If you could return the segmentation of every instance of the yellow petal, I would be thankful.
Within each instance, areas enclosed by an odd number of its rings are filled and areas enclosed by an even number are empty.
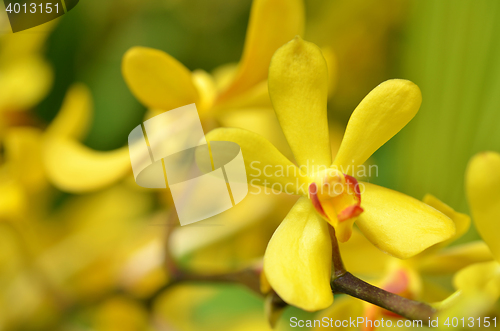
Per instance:
[[[267,78],[269,65],[271,59],[275,51],[284,44],[295,36],[302,33],[304,22],[304,10],[302,1],[298,0],[257,0],[253,1],[243,54],[238,70],[234,80],[227,90],[221,96],[221,100],[228,99],[249,89]]]
[[[127,146],[123,148],[110,152],[101,152],[92,150],[74,140],[59,138],[46,139],[44,149],[44,162],[47,173],[47,175],[54,185],[65,191],[77,193],[86,192],[100,189],[114,183],[131,171],[129,155]]]
[[[142,47],[134,47],[127,51],[124,56],[122,66],[122,70],[124,78],[130,89],[137,99],[147,107],[165,110],[169,110],[189,104],[198,102],[199,97],[195,86],[193,82],[191,72],[179,62],[168,54],[159,50]]]
[[[263,137],[255,133],[241,129],[233,128],[220,128],[209,132],[206,136],[207,141],[231,141],[237,143],[241,148],[246,168],[248,182],[252,186],[258,185],[270,187],[277,191],[281,191],[290,194],[307,194],[307,178],[301,175],[300,170],[290,161],[284,156],[267,140]]]
[[[470,226],[471,220],[468,215],[456,212],[455,210],[438,199],[430,194],[424,196],[423,202],[427,204],[441,212],[450,218],[455,224],[456,231],[454,236],[453,236],[445,242],[441,243],[444,247],[459,238],[466,233]]]
[[[372,90],[361,102],[352,114],[349,120],[341,146],[335,159],[334,164],[346,170],[348,166],[354,167],[363,164],[374,152],[391,138],[405,126],[416,114],[422,101],[420,89],[413,83],[407,80],[395,79],[384,82]],[[349,172],[343,170],[344,173]]]
[[[470,206],[472,217],[475,223],[477,229],[482,238],[488,245],[497,261],[500,261],[500,233],[498,226],[500,219],[500,154],[495,152],[486,152],[478,154],[471,159],[466,172],[466,186],[468,201]]]
[[[331,242],[327,223],[317,213],[308,198],[302,197],[295,205],[275,232],[268,245],[264,258],[264,270],[271,286],[284,301],[307,311],[314,311],[326,308],[333,302],[333,296],[330,285],[331,267]]]
[[[45,130],[46,135],[58,135],[70,138],[81,139],[87,132],[90,122],[92,110],[92,98],[89,90],[84,84],[75,84],[69,89],[63,102],[63,104],[57,116],[50,124],[46,131]]]
[[[482,241],[477,241],[457,246],[453,246],[443,250],[436,254],[426,255],[424,259],[420,261],[417,266],[420,271],[429,274],[437,274],[452,273],[464,268],[473,263],[485,262],[493,260],[494,258],[486,244]]]
[[[466,293],[483,292],[495,298],[500,297],[500,264],[495,261],[481,263],[475,264],[463,269],[456,274],[453,280],[454,287]]]
[[[273,57],[269,71],[269,92],[271,100],[281,126],[298,164],[308,166],[309,175],[312,176],[314,167],[331,165],[331,155],[327,117],[328,71],[326,62],[317,46],[296,37],[277,51]]]
[[[414,198],[392,190],[364,182],[360,187],[361,193],[361,205],[364,211],[358,218],[356,223],[365,236],[376,246],[383,251],[402,259],[414,256],[430,246],[443,241],[454,235],[455,231],[454,223],[445,215],[433,208]]]

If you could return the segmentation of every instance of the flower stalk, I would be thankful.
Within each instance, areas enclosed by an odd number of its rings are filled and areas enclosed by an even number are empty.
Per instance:
[[[333,293],[338,294],[343,293],[370,303],[390,311],[410,320],[421,320],[423,324],[427,326],[431,318],[436,312],[434,308],[424,303],[409,299],[403,297],[367,283],[346,271],[344,267],[334,229],[330,226],[330,233],[332,241],[332,265],[333,269],[331,282],[331,286]]]
[[[423,325],[427,325],[431,317],[437,312],[434,308],[424,303],[408,299],[369,284],[347,272],[339,277],[334,279],[331,283],[334,293],[343,293],[373,304],[388,310],[410,320],[421,320]]]

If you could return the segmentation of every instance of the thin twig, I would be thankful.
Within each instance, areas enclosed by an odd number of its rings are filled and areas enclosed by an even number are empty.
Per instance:
[[[332,263],[334,271],[332,274],[331,287],[333,292],[346,294],[360,299],[386,309],[408,319],[415,320],[421,320],[424,325],[428,325],[430,318],[437,312],[434,308],[424,303],[408,299],[369,284],[347,272],[344,266],[341,256],[337,239],[336,239],[334,227],[329,226],[332,245]]]
[[[436,312],[436,310],[430,306],[424,303],[408,299],[369,284],[352,275],[348,271],[345,274],[335,279],[331,282],[332,290],[336,293],[344,293],[386,309],[410,320],[421,320],[424,325],[428,325],[429,320]]]

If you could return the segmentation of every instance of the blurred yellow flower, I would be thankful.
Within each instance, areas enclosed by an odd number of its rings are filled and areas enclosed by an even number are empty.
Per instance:
[[[482,295],[484,301],[491,305],[493,302],[497,301],[500,296],[500,232],[498,228],[498,222],[500,219],[500,154],[496,152],[483,152],[476,155],[470,160],[466,173],[465,183],[467,196],[473,220],[480,235],[491,251],[494,258],[492,261],[475,264],[468,267],[458,272],[454,279],[454,286],[465,296],[473,296],[478,294]]]
[[[81,138],[87,131],[91,115],[90,94],[87,88],[82,85],[75,84],[68,92],[58,116],[54,120],[45,130],[35,127],[24,126],[18,127],[10,127],[4,131],[3,145],[5,150],[3,162],[0,166],[0,186],[5,189],[0,190],[0,215],[7,219],[25,217],[27,212],[32,213],[40,212],[40,208],[45,208],[46,196],[48,185],[47,177],[49,169],[44,166],[43,152],[45,144],[55,137],[70,137],[74,139]]]
[[[91,196],[69,198],[58,211],[53,211],[51,203],[55,195],[54,190],[48,185],[42,152],[45,145],[57,137],[69,137],[79,140],[85,135],[90,123],[92,105],[90,93],[84,85],[76,84],[69,89],[57,116],[45,130],[34,127],[13,127],[6,130],[4,142],[4,159],[0,167],[0,219],[4,222],[0,228],[0,268],[5,271],[0,278],[0,327],[19,324],[28,310],[31,317],[29,323],[46,323],[62,311],[59,301],[77,301],[83,298],[93,298],[122,283],[123,287],[130,287],[132,274],[128,273],[128,279],[120,274],[127,271],[126,266],[136,250],[140,249],[144,238],[160,240],[158,232],[137,222],[151,206],[151,198],[125,185],[120,185]],[[141,280],[148,270],[143,262],[141,266],[135,266],[135,273]]]
[[[122,66],[123,76],[130,89],[140,102],[149,109],[148,117],[188,104],[195,103],[205,128],[210,129],[220,124],[235,123],[259,132],[270,127],[276,127],[277,123],[271,110],[267,89],[267,73],[270,60],[276,49],[296,35],[302,33],[304,21],[303,5],[301,0],[255,0],[252,5],[251,14],[242,58],[238,66],[226,66],[215,72],[213,76],[202,70],[191,72],[181,63],[165,52],[149,48],[135,47],[129,50],[124,56]],[[50,179],[58,187],[69,192],[87,192],[107,186],[122,178],[126,174],[116,168],[123,169],[123,164],[131,170],[127,147],[110,152],[98,152],[90,149],[71,139],[52,140],[53,146],[49,147],[46,158],[49,159]],[[278,135],[270,138],[276,142],[285,141]],[[276,130],[266,130],[271,133]]]
[[[358,216],[358,225],[367,238],[380,249],[401,258],[411,257],[432,245],[447,239],[455,233],[454,224],[448,217],[431,207],[417,200],[394,191],[363,182],[364,191],[361,195],[361,210],[359,192],[346,190],[339,194],[324,198],[314,191],[332,182],[350,185],[358,183],[355,179],[345,174],[352,167],[363,164],[376,150],[400,130],[417,113],[421,100],[420,91],[413,83],[402,80],[392,80],[379,85],[358,106],[351,117],[338,153],[332,164],[326,111],[327,93],[327,66],[319,48],[297,37],[276,51],[271,62],[269,74],[269,88],[271,100],[285,135],[299,166],[295,166],[268,141],[257,134],[241,129],[222,128],[211,131],[207,136],[208,141],[233,141],[241,146],[247,167],[247,175],[258,179],[260,185],[265,185],[302,196],[275,232],[267,248],[264,260],[264,270],[269,283],[283,300],[306,310],[317,310],[328,307],[333,299],[330,287],[331,243],[327,222],[333,226],[341,243],[349,239],[354,221]],[[267,171],[269,167],[282,170],[278,173]]]
[[[20,124],[27,119],[22,118],[21,112],[28,110],[42,100],[50,89],[53,81],[53,75],[51,67],[42,56],[43,44],[54,25],[54,21],[31,29],[14,34],[10,33],[0,33],[0,138],[1,140],[7,127]],[[8,22],[0,21],[0,31],[6,29]]]

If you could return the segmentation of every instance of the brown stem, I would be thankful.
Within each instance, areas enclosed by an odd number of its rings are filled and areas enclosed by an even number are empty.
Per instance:
[[[380,288],[371,285],[359,279],[348,272],[344,273],[346,274],[332,280],[331,285],[334,293],[343,293],[355,297],[391,311],[404,317],[411,320],[421,320],[423,325],[427,325],[431,317],[436,313],[435,309],[424,303],[408,299],[386,291]]]
[[[331,281],[331,288],[334,293],[343,293],[360,299],[386,309],[408,319],[415,320],[421,320],[424,325],[428,325],[430,318],[437,312],[434,308],[424,303],[408,299],[369,284],[363,281],[346,271],[341,257],[338,242],[335,235],[335,231],[333,227],[329,227],[332,244],[332,263],[334,270]]]
[[[329,226],[330,235],[332,244],[332,264],[333,268],[332,279],[334,279],[343,275],[347,272],[344,266],[341,256],[337,239],[336,240],[335,229],[331,226]]]

